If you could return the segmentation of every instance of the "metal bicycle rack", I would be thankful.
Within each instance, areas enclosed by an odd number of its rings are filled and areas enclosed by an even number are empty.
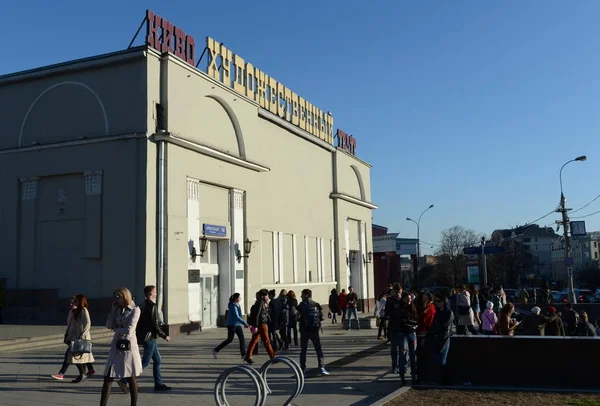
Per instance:
[[[287,357],[279,356],[267,361],[260,369],[260,371],[248,366],[237,366],[229,368],[220,374],[216,382],[214,393],[217,406],[229,406],[225,393],[227,381],[230,375],[236,372],[241,372],[249,376],[254,383],[256,388],[256,397],[255,406],[264,406],[267,395],[272,393],[267,383],[267,372],[270,366],[277,363],[282,363],[287,365],[293,370],[296,380],[296,390],[282,406],[288,406],[300,395],[304,387],[304,375],[298,363],[292,359]]]
[[[264,381],[267,391],[271,394],[272,392],[269,387],[267,381],[267,372],[270,366],[277,363],[283,363],[289,366],[294,372],[296,379],[296,383],[297,385],[295,393],[291,395],[289,399],[282,406],[288,406],[299,396],[303,389],[304,385],[304,375],[300,367],[296,361],[290,358],[286,357],[276,357],[269,360],[262,366],[260,370],[260,374]]]

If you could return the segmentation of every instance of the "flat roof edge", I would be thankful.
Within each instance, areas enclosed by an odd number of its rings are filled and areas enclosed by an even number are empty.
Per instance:
[[[55,73],[62,70],[75,70],[84,69],[88,67],[97,66],[136,58],[144,56],[147,49],[147,45],[143,45],[120,51],[104,54],[68,61],[22,71],[6,74],[0,76],[0,85],[18,81],[26,80]]]

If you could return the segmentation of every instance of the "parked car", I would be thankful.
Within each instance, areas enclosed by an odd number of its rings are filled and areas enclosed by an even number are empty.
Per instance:
[[[551,292],[552,296],[552,303],[562,303],[561,297],[562,293],[559,291],[553,291]]]
[[[506,298],[507,302],[518,303],[518,292],[520,292],[516,289],[504,289],[504,290],[506,294]]]

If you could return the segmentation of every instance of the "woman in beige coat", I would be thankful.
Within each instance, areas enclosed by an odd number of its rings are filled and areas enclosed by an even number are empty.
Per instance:
[[[470,294],[465,285],[459,285],[459,292],[457,302],[458,313],[457,334],[460,335],[467,335],[469,330],[473,334],[477,334],[477,333],[473,326],[474,324],[474,315],[473,310],[471,306],[471,301]]]
[[[90,332],[91,326],[91,320],[88,309],[88,303],[86,297],[82,294],[70,298],[70,309],[67,320],[67,330],[65,334],[65,343],[68,346],[65,355],[62,367],[58,374],[52,375],[52,379],[63,380],[66,371],[71,364],[75,364],[79,372],[79,376],[71,382],[78,383],[85,381],[88,376],[95,374],[94,368],[92,363],[95,361],[92,353],[86,354],[72,354],[70,351],[70,343],[77,339],[82,339],[91,341],[91,336]],[[87,366],[88,373],[84,372]]]
[[[115,378],[119,381],[124,378],[128,382],[130,391],[131,401],[131,406],[136,406],[138,394],[138,386],[135,378],[142,373],[142,365],[141,358],[136,336],[136,328],[141,312],[133,301],[131,293],[127,288],[118,288],[113,295],[114,299],[112,309],[107,321],[106,328],[114,330],[114,334],[104,372],[104,381],[100,404],[102,406],[106,406],[111,390],[112,383]],[[116,347],[119,342],[128,343],[128,349],[122,350]]]

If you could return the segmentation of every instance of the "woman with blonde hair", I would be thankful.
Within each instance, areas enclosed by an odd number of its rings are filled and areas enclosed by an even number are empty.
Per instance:
[[[501,335],[513,336],[516,329],[519,326],[520,322],[513,320],[511,316],[514,312],[514,305],[510,302],[505,305],[500,312],[498,319],[498,334]]]
[[[138,386],[135,378],[142,373],[142,364],[136,336],[136,328],[141,312],[133,301],[131,293],[127,288],[117,288],[113,294],[113,304],[106,324],[107,328],[113,330],[114,334],[104,372],[104,382],[101,397],[100,406],[106,406],[111,390],[112,383],[115,378],[123,391],[128,392],[120,380],[124,378],[129,383],[131,406],[137,406]]]
[[[91,326],[91,320],[88,309],[88,302],[84,295],[80,294],[70,298],[69,304],[71,308],[68,314],[67,322],[68,326],[65,335],[64,342],[68,345],[65,355],[63,364],[58,374],[52,375],[52,379],[60,380],[64,380],[64,375],[70,364],[75,364],[79,372],[79,376],[71,382],[78,383],[85,381],[91,375],[95,374],[94,368],[92,363],[95,361],[92,353],[87,353],[75,354],[71,352],[71,342],[78,340],[84,340],[91,341],[91,336],[90,332]],[[88,373],[84,372],[87,366]]]

